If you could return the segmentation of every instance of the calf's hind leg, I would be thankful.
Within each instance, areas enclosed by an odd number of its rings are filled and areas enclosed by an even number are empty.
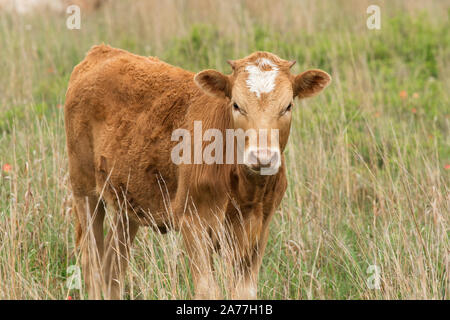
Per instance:
[[[113,222],[106,238],[105,256],[103,262],[104,289],[103,290],[105,298],[115,300],[120,299],[123,289],[124,278],[130,255],[130,249],[139,227],[138,223],[132,220],[129,220],[127,214],[116,213]]]
[[[73,192],[73,196],[74,208],[78,224],[77,227],[77,242],[80,246],[81,252],[81,257],[82,271],[88,295],[90,299],[101,299],[101,287],[102,283],[101,268],[101,262],[103,255],[103,224],[105,213],[103,202],[101,202],[95,190],[96,186],[93,154],[91,137],[87,134],[80,134],[75,130],[66,108],[65,114],[66,118],[67,143],[70,179]]]
[[[74,206],[76,217],[78,221],[77,229],[77,243],[79,243],[81,251],[81,258],[82,270],[89,299],[101,299],[101,286],[102,282],[101,269],[101,263],[103,255],[103,223],[105,212],[103,205],[99,200],[97,196],[86,196],[74,195]]]

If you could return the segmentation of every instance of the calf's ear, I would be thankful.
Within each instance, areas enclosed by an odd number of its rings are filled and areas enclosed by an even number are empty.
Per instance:
[[[200,72],[195,75],[194,80],[198,87],[208,94],[213,96],[220,97],[231,97],[231,83],[229,77],[215,70],[205,70]]]
[[[331,81],[331,76],[324,71],[317,69],[311,69],[313,70],[308,70],[296,76],[293,83],[293,89],[294,97],[298,97],[300,99],[314,96],[321,92]]]

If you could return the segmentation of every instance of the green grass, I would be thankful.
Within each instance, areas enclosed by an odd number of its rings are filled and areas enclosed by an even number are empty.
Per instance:
[[[240,1],[202,13],[201,0],[196,0],[183,7],[178,1],[157,7],[157,2],[122,1],[83,16],[81,31],[65,29],[65,15],[41,13],[23,17],[0,13],[0,165],[10,163],[13,169],[0,175],[0,299],[64,299],[69,295],[79,298],[85,293],[66,289],[67,267],[79,263],[77,254],[73,254],[74,240],[62,108],[70,72],[91,46],[102,42],[143,55],[155,55],[169,63],[194,71],[211,68],[230,73],[226,60],[240,58],[258,50],[271,51],[283,58],[297,60],[294,73],[310,68],[322,68],[332,75],[333,81],[321,96],[296,103],[292,131],[286,153],[288,165],[289,186],[283,202],[270,227],[270,237],[259,279],[259,298],[268,299],[449,299],[449,188],[450,140],[449,65],[450,57],[449,8],[444,1],[382,3],[382,29],[373,32],[365,27],[367,5],[355,1],[322,3],[287,1],[277,4],[267,1],[260,9]],[[134,249],[127,281],[127,299],[190,298],[192,294],[190,276],[180,236],[172,232],[164,237],[141,227]],[[369,289],[366,282],[370,275],[366,271],[371,264],[381,269],[381,290]],[[406,91],[407,97],[402,98],[400,91]]]

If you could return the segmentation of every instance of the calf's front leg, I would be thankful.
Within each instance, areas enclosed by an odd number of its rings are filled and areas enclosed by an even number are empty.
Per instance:
[[[251,211],[237,214],[231,215],[227,224],[231,228],[230,232],[234,247],[236,268],[236,283],[231,294],[231,299],[246,300],[250,300],[257,299],[257,288],[258,276],[268,238],[269,223],[273,214],[273,209],[268,214],[264,215],[261,203]]]
[[[180,220],[180,228],[189,258],[191,273],[193,278],[195,293],[195,299],[220,299],[222,295],[219,287],[216,282],[213,271],[211,257],[214,250],[214,244],[211,235],[217,231],[221,224],[223,213],[212,211],[210,205],[200,201],[188,207]]]

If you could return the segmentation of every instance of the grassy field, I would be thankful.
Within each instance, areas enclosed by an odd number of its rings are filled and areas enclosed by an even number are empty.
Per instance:
[[[81,30],[66,29],[66,15],[41,11],[24,17],[0,12],[0,219],[0,299],[78,299],[86,297],[84,290],[66,288],[71,265],[79,265],[79,256],[75,250],[62,109],[70,73],[91,46],[102,42],[140,54],[157,56],[168,62],[193,71],[213,68],[230,73],[226,60],[239,58],[258,50],[270,51],[283,58],[298,60],[293,72],[319,67],[332,75],[333,81],[321,96],[296,103],[293,127],[286,154],[288,165],[289,189],[270,227],[270,237],[259,279],[259,297],[265,299],[449,299],[450,248],[449,243],[450,198],[449,193],[450,171],[450,42],[450,1],[265,1],[209,1],[205,0],[135,1],[111,1],[97,12],[82,13]],[[193,291],[182,242],[178,234],[159,235],[148,229],[140,228],[127,277],[127,299],[169,299],[192,298]],[[381,30],[368,30],[366,9],[371,3],[381,6]],[[379,270],[379,288],[373,288],[374,270]]]

